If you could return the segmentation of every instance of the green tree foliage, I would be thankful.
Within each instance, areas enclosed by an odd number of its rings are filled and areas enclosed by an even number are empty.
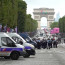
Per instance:
[[[17,27],[18,25],[18,32],[25,32],[25,27],[26,15],[26,10],[27,6],[25,2],[26,1],[20,1],[22,0],[18,1],[18,20],[17,25],[18,23]]]
[[[63,16],[63,17],[59,19],[59,24],[60,32],[65,33],[65,16]]]
[[[31,16],[32,15],[27,15],[26,12],[27,5],[25,1],[21,0],[0,0],[0,24],[4,25],[3,26],[7,24],[7,26],[11,28],[15,28],[16,25],[18,29],[18,32],[28,32],[33,31],[37,29],[37,25],[38,25],[36,20],[32,19]]]
[[[30,14],[27,15],[26,12],[27,4],[23,1],[19,1],[18,4],[18,32],[31,32],[37,29],[37,25],[38,25],[36,20],[32,19]]]
[[[0,0],[0,24],[5,25],[7,24],[8,27],[14,28],[17,24],[17,14],[18,10],[17,12],[18,9],[17,8],[18,4],[17,6],[18,2],[17,0]]]
[[[25,27],[25,31],[31,32],[37,30],[37,26],[38,24],[36,20],[32,19],[30,14],[29,13],[26,17],[26,22]]]
[[[50,26],[51,28],[52,29],[56,27],[59,27],[58,22],[53,22],[53,24],[52,22]]]

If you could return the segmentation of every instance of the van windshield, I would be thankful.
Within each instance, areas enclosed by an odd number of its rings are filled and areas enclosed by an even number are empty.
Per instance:
[[[14,36],[11,38],[18,43],[21,41],[25,43],[26,42],[22,37],[22,39],[18,37]]]

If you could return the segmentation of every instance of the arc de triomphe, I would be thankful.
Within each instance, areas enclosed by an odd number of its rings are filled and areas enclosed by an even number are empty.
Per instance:
[[[38,29],[42,28],[41,27],[40,24],[42,23],[40,22],[42,17],[46,17],[47,19],[47,28],[50,28],[50,24],[54,22],[54,12],[55,14],[54,9],[46,8],[38,8],[40,9],[36,8],[38,9],[34,9],[33,13],[35,21],[36,19],[38,23]]]

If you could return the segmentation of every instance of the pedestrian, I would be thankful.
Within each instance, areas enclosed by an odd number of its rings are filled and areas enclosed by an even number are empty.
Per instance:
[[[57,48],[57,45],[58,43],[55,39],[53,42],[53,48]]]
[[[4,32],[4,27],[2,25],[1,32]]]
[[[42,39],[41,44],[41,45],[44,50],[44,39]]]
[[[47,48],[47,40],[45,38],[44,43],[44,49]]]
[[[50,46],[52,49],[52,43],[53,43],[52,39],[50,39]]]
[[[64,42],[65,44],[65,40],[64,38]]]
[[[4,28],[4,32],[7,32],[7,25],[5,25]]]
[[[47,49],[50,49],[51,47],[51,42],[49,38],[47,41]]]
[[[1,33],[2,26],[0,23],[0,31]]]
[[[7,27],[7,32],[10,32],[10,27]]]
[[[38,39],[36,40],[37,44],[37,49],[41,49],[41,44],[40,39]]]

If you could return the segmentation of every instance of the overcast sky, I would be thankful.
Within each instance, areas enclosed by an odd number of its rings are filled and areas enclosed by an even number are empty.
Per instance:
[[[47,8],[54,8],[55,10],[55,15],[54,15],[56,18],[56,14],[59,12],[60,13],[60,17],[64,16],[65,14],[65,0],[24,0],[27,4],[27,12],[28,14],[32,14],[32,18],[33,16],[33,9],[36,8],[44,8],[42,7]]]
[[[27,11],[28,15],[30,12],[32,14],[33,13],[33,9],[36,8],[40,8],[44,7],[49,8],[54,8],[55,10],[55,15],[59,12],[61,17],[65,15],[65,0],[24,0],[27,4]]]

